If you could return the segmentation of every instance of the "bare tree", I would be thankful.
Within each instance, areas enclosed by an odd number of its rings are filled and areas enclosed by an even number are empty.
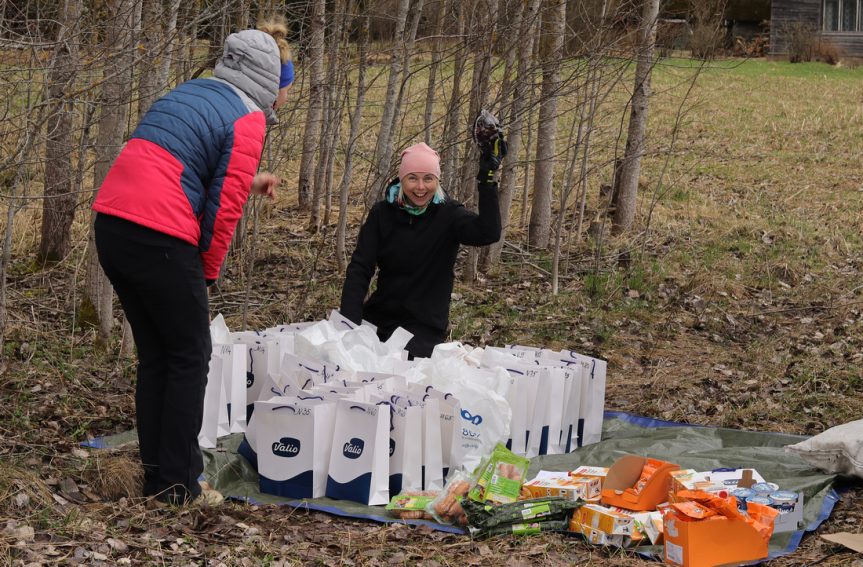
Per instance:
[[[566,0],[553,0],[548,2],[542,25],[544,26],[542,61],[543,74],[537,137],[536,160],[531,215],[529,229],[529,242],[531,246],[542,249],[548,248],[550,236],[552,190],[556,150],[557,110],[560,82],[560,67],[563,56],[564,37],[566,18]]]
[[[656,26],[659,10],[659,0],[644,0],[642,16],[638,32],[637,59],[635,74],[635,85],[631,101],[631,109],[627,140],[620,172],[620,190],[613,220],[613,233],[618,234],[629,231],[635,216],[641,159],[644,153],[648,110],[650,93],[650,82],[654,59],[654,51],[656,39]]]
[[[47,133],[45,145],[45,183],[39,261],[58,262],[65,258],[69,251],[77,197],[72,185],[73,157],[73,132],[75,117],[75,104],[69,94],[74,88],[79,55],[81,0],[66,0],[60,15],[61,19],[57,28],[57,41],[52,67],[49,73],[47,83],[49,102],[54,109],[47,121]]]
[[[325,0],[312,0],[312,11],[310,25],[310,33],[308,63],[310,79],[310,91],[309,108],[306,116],[301,163],[298,178],[298,205],[304,209],[309,209],[312,204],[312,193],[314,178],[314,160],[319,146],[323,109],[325,82],[324,69],[325,27]]]
[[[441,146],[442,170],[442,185],[447,190],[454,190],[457,178],[456,164],[459,158],[459,147],[458,143],[460,132],[462,126],[459,112],[462,94],[461,79],[466,66],[467,54],[466,50],[459,48],[453,53],[453,71],[450,96],[448,101]],[[461,40],[465,34],[468,2],[456,2],[456,27],[455,37]]]
[[[510,214],[516,182],[522,143],[522,130],[524,126],[525,110],[529,102],[528,90],[532,90],[533,75],[530,71],[532,63],[533,43],[541,0],[532,0],[524,4],[516,22],[518,36],[522,40],[518,43],[517,58],[517,74],[513,84],[510,117],[507,125],[509,154],[504,162],[500,185],[501,237],[498,242],[489,246],[481,257],[481,267],[485,272],[499,261],[509,225]]]
[[[411,0],[399,0],[395,21],[395,29],[390,60],[390,68],[381,120],[374,157],[373,180],[367,193],[366,202],[366,209],[371,206],[388,175],[393,148],[392,137],[399,92],[398,86],[401,79],[404,62],[404,54],[406,35],[407,18]]]
[[[101,113],[96,141],[96,157],[93,169],[94,189],[98,189],[119,152],[124,138],[131,92],[133,53],[131,47],[134,0],[115,0],[109,11],[110,16],[105,40],[106,62],[102,87]],[[88,249],[86,291],[80,311],[83,318],[98,322],[99,338],[101,342],[107,342],[113,323],[113,290],[98,261],[93,233],[91,225]]]
[[[424,115],[424,127],[425,143],[433,148],[432,131],[432,124],[436,86],[436,81],[437,73],[441,63],[445,14],[448,14],[451,8],[451,0],[439,0],[437,8],[433,10],[433,24],[434,36],[431,63],[429,67],[425,110]]]
[[[366,54],[368,49],[369,35],[369,19],[367,15],[360,14],[359,19],[359,44],[358,51],[359,65],[357,77],[357,91],[353,114],[351,117],[349,138],[345,150],[345,160],[342,177],[338,191],[339,197],[339,213],[336,237],[336,256],[340,272],[344,272],[347,266],[345,240],[348,211],[348,203],[349,191],[352,173],[352,160],[356,143],[359,136],[362,116],[362,111],[366,93],[365,79],[366,63]]]

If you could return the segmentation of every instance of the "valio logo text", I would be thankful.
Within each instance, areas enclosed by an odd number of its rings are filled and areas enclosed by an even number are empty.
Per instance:
[[[300,452],[301,444],[298,439],[288,437],[284,437],[272,444],[272,451],[274,455],[282,457],[294,457]]]
[[[343,453],[344,457],[351,459],[355,459],[359,458],[362,454],[364,447],[364,440],[357,438],[351,438],[349,442],[345,443],[343,447]]]

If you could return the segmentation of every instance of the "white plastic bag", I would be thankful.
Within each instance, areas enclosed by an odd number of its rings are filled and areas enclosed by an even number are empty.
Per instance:
[[[786,446],[786,451],[795,453],[812,466],[829,473],[851,475],[863,479],[863,419],[832,427],[815,436],[793,445]]]

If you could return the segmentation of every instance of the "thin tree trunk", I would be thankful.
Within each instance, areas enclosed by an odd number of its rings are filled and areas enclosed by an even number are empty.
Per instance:
[[[52,68],[48,78],[48,95],[55,110],[47,120],[47,135],[45,149],[45,183],[39,260],[43,262],[59,262],[69,253],[72,223],[74,219],[77,194],[72,185],[73,157],[73,131],[75,112],[75,104],[66,94],[75,82],[79,56],[81,0],[66,0],[58,29],[57,47]]]
[[[321,225],[320,212],[322,196],[326,195],[327,199],[324,224],[328,221],[331,189],[331,185],[333,158],[340,129],[336,127],[341,118],[336,108],[340,105],[341,97],[339,90],[341,82],[341,74],[336,71],[342,67],[339,55],[342,38],[343,19],[345,11],[342,0],[337,0],[334,5],[333,16],[334,28],[330,34],[330,40],[327,48],[327,68],[325,80],[322,129],[320,150],[318,163],[316,168],[311,205],[309,228],[313,231],[317,230]]]
[[[300,208],[308,210],[312,205],[312,198],[314,167],[315,156],[320,142],[321,124],[325,84],[324,69],[325,15],[325,0],[314,0],[312,4],[311,26],[308,61],[308,70],[310,77],[310,92],[309,107],[306,118],[302,149],[301,163],[298,178],[298,204]]]
[[[631,102],[631,109],[627,140],[621,169],[620,190],[613,220],[612,232],[617,235],[629,230],[634,220],[637,201],[638,182],[640,173],[640,164],[645,148],[645,138],[650,92],[650,82],[653,63],[653,56],[656,38],[656,24],[659,8],[659,0],[644,0],[642,19],[638,34],[638,48],[635,76],[635,86]]]
[[[512,103],[509,123],[506,127],[509,153],[503,164],[499,196],[501,213],[502,229],[500,240],[488,247],[481,260],[481,270],[486,271],[499,262],[509,224],[511,208],[517,180],[517,172],[522,143],[522,133],[525,109],[529,101],[528,91],[532,89],[533,80],[531,71],[535,26],[542,0],[532,0],[524,5],[519,19],[518,36],[524,39],[518,44],[517,63],[517,76],[513,82]]]
[[[162,22],[162,0],[143,0],[142,19],[143,60],[145,64],[141,67],[138,92],[138,118],[142,117],[157,98],[158,90],[158,76],[159,66],[156,62],[163,40],[159,32]]]
[[[467,51],[465,47],[461,46],[454,52],[452,89],[447,107],[447,112],[445,121],[441,155],[442,159],[442,181],[444,189],[456,194],[456,182],[458,178],[456,167],[459,157],[459,147],[458,143],[461,120],[459,113],[461,101],[461,79],[466,65]],[[457,24],[456,37],[461,38],[465,37],[466,19],[466,2],[457,2]]]
[[[350,132],[345,154],[345,160],[342,179],[339,188],[339,213],[336,240],[336,253],[339,270],[343,273],[347,266],[345,245],[348,207],[349,190],[352,172],[352,161],[355,144],[359,136],[363,105],[366,92],[365,82],[366,60],[366,54],[368,49],[369,33],[369,17],[361,15],[362,21],[360,30],[359,47],[359,65],[357,81],[357,96],[351,123]]]
[[[525,229],[528,225],[530,188],[531,178],[531,168],[534,162],[530,158],[534,153],[534,109],[536,100],[536,87],[532,73],[526,85],[528,102],[527,107],[527,121],[526,126],[527,138],[525,148],[525,155],[529,157],[525,162],[523,176],[523,186],[521,196],[521,205],[520,228]],[[533,57],[532,59],[535,63],[539,58],[540,37],[542,33],[541,23],[535,26]]]
[[[168,44],[160,60],[156,86],[158,90],[157,94],[160,94],[168,89],[169,83],[170,69],[178,51],[180,42],[177,33],[177,23],[180,5],[180,0],[170,0],[170,4],[164,36],[164,41]]]
[[[435,96],[435,90],[437,74],[442,57],[442,38],[444,26],[444,15],[450,11],[451,0],[441,0],[443,3],[442,8],[438,10],[433,10],[434,16],[434,37],[431,63],[429,67],[425,112],[424,113],[424,140],[427,145],[434,148],[432,136],[432,125]]]
[[[395,22],[396,26],[392,44],[392,49],[387,87],[373,163],[374,171],[373,179],[366,196],[366,206],[367,210],[373,204],[389,173],[392,150],[392,134],[399,92],[398,86],[401,78],[403,65],[403,53],[410,0],[399,0]]]
[[[548,247],[550,237],[551,209],[556,148],[557,113],[558,93],[560,85],[560,65],[563,55],[566,8],[566,0],[549,0],[547,11],[543,18],[543,25],[547,31],[543,40],[547,41],[546,48],[543,52],[543,76],[537,137],[536,161],[531,214],[529,229],[529,244],[535,248],[544,249]]]
[[[101,114],[96,142],[96,158],[94,164],[94,188],[98,190],[123,142],[128,114],[128,108],[131,91],[133,53],[131,43],[134,0],[116,0],[109,12],[112,16],[105,43],[107,58],[104,76],[112,78],[102,84]],[[107,342],[113,324],[112,291],[110,283],[99,265],[91,222],[88,250],[86,291],[81,311],[82,315],[90,313],[98,321],[99,339],[103,344]]]
[[[487,101],[492,70],[491,60],[493,43],[482,43],[477,40],[476,45],[485,49],[475,51],[474,62],[474,73],[471,105],[469,111],[469,117],[476,117]],[[475,171],[476,161],[465,158],[462,175],[462,195],[465,206],[474,210],[474,195],[476,191]],[[479,18],[477,24],[477,38],[494,37],[497,20],[497,3],[492,3],[488,11],[483,10],[479,12]],[[466,259],[463,280],[468,281],[474,281],[478,278],[477,267],[479,248],[470,246]],[[465,156],[478,155],[473,147],[473,142],[469,138],[466,142]]]

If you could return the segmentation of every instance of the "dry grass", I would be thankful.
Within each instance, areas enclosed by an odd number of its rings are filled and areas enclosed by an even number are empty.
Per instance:
[[[863,166],[858,158],[863,121],[858,88],[863,70],[752,61],[718,61],[702,74],[687,104],[677,144],[669,156],[666,146],[693,64],[669,59],[657,68],[650,138],[662,150],[644,160],[643,189],[636,234],[604,243],[602,263],[594,263],[594,242],[587,236],[568,245],[560,295],[550,296],[550,255],[505,249],[502,264],[478,284],[457,282],[451,318],[454,337],[475,344],[519,343],[574,348],[609,359],[608,407],[661,418],[748,429],[810,433],[863,415],[863,303],[861,237]],[[73,330],[68,315],[79,288],[87,218],[83,209],[76,226],[76,249],[68,262],[48,270],[34,264],[39,210],[33,205],[17,218],[10,278],[11,327],[0,373],[0,454],[16,462],[0,461],[0,518],[21,518],[35,530],[35,542],[20,548],[8,537],[0,538],[0,562],[66,560],[93,561],[96,552],[112,564],[126,557],[135,564],[219,561],[225,564],[339,564],[349,559],[360,565],[436,562],[441,565],[640,564],[634,556],[592,549],[575,540],[549,536],[479,542],[438,533],[336,519],[325,515],[233,504],[170,512],[145,509],[137,499],[140,469],[131,450],[91,453],[87,459],[69,458],[75,442],[133,428],[132,362],[119,357],[116,342],[106,353],[94,350],[92,330]],[[231,328],[240,329],[246,277],[252,277],[247,327],[321,318],[338,303],[341,279],[335,265],[332,227],[313,235],[306,231],[308,216],[295,210],[295,187],[287,182],[275,206],[261,215],[254,273],[247,275],[248,254],[230,259],[221,288],[211,297],[213,312],[223,312]],[[295,179],[300,121],[295,118],[272,162],[288,179]],[[855,531],[862,517],[859,488],[842,501],[825,531]],[[59,479],[71,478],[100,500],[62,506],[53,499]],[[797,554],[776,564],[795,565],[825,559],[832,550],[810,536]],[[373,128],[381,107],[370,103],[361,148],[366,154],[374,144]],[[597,134],[597,160],[606,160],[613,150],[614,129]],[[611,173],[604,167],[591,180],[588,209],[600,209],[598,185]],[[353,196],[359,199],[367,165],[359,162]],[[521,247],[527,233],[513,226],[509,240]],[[24,493],[30,503],[22,510],[13,502]],[[826,565],[841,565],[845,555],[826,558]],[[352,231],[357,229],[358,207],[351,207]],[[622,250],[631,253],[627,267],[617,260]],[[649,232],[644,221],[655,197]],[[662,186],[656,180],[670,158]],[[415,113],[404,134],[417,127]]]

